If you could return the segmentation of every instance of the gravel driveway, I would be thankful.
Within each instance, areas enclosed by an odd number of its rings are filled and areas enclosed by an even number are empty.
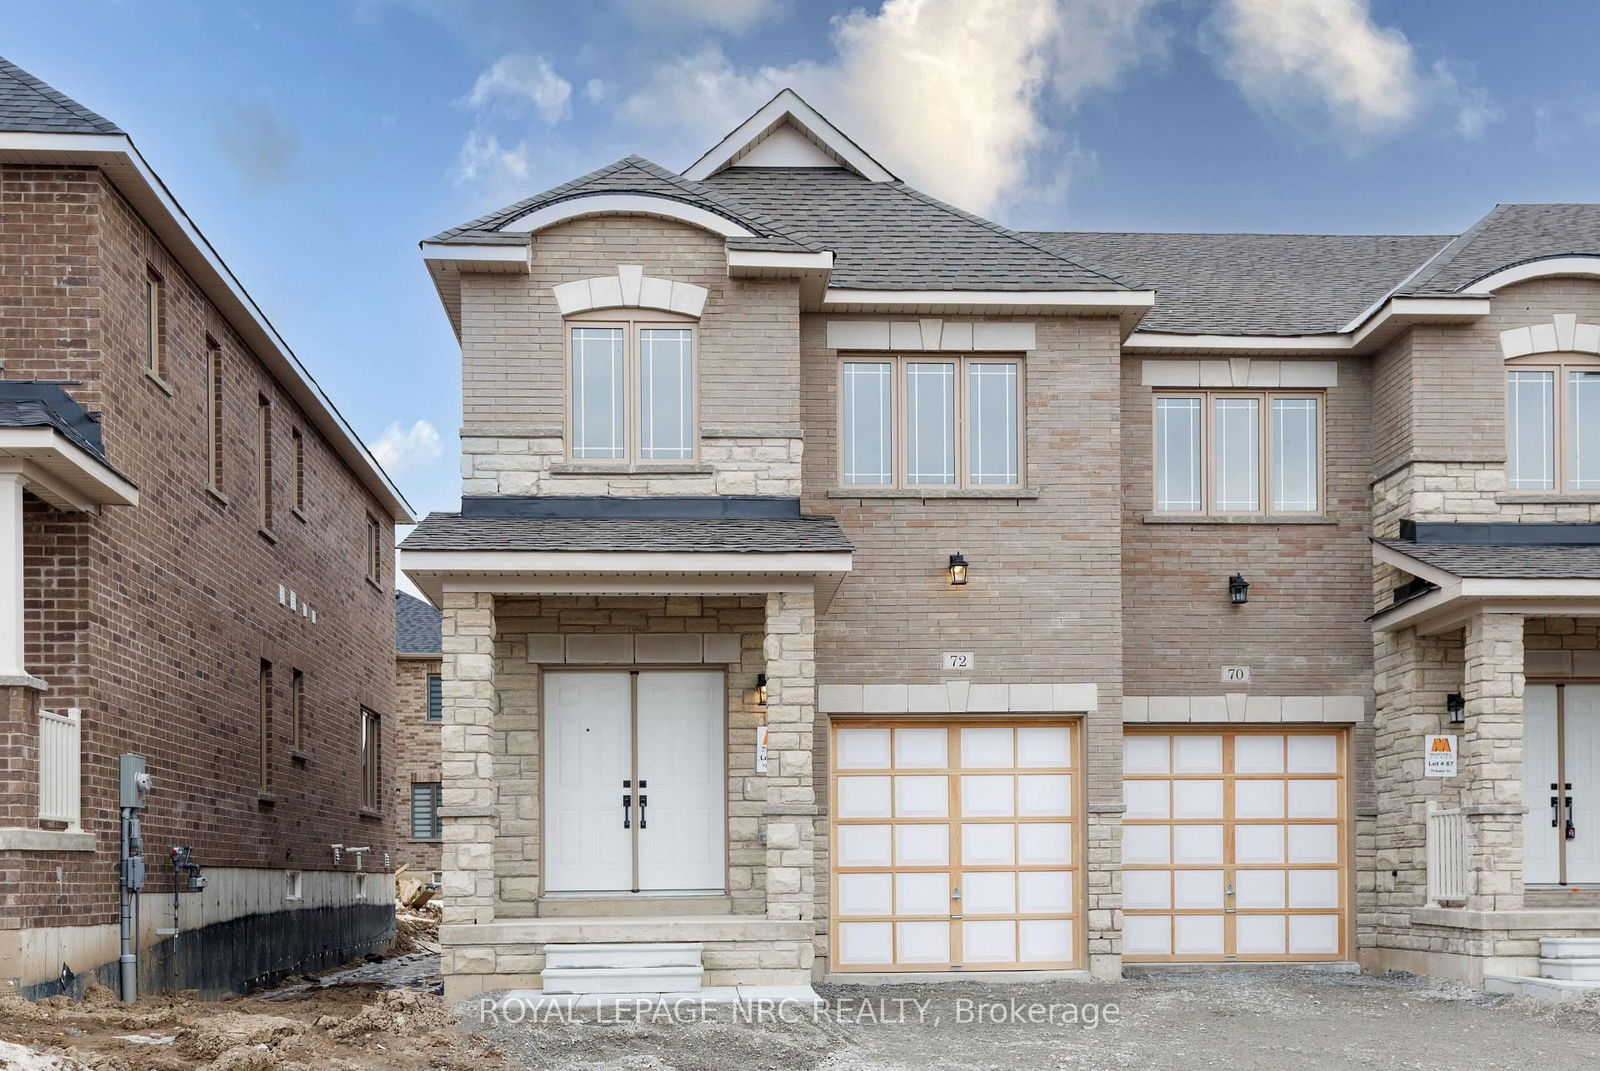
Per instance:
[[[1152,975],[1120,983],[1054,982],[1007,985],[968,983],[882,987],[819,986],[827,1005],[820,1016],[794,1008],[772,1009],[767,1022],[736,1021],[730,1009],[680,1005],[669,1020],[659,1009],[645,1022],[626,1012],[594,1013],[543,1023],[484,1022],[475,1004],[462,1020],[465,1028],[491,1041],[523,1067],[631,1071],[704,1068],[731,1071],[871,1071],[875,1069],[1130,1069],[1172,1071],[1218,1068],[1270,1071],[1341,1069],[1592,1071],[1600,1066],[1600,1000],[1561,1005],[1527,1002],[1406,975],[1380,977],[1307,971],[1230,971]]]

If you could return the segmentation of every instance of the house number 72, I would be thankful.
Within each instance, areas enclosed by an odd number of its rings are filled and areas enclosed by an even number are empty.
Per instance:
[[[945,670],[963,671],[972,669],[974,664],[972,652],[943,652],[942,663]]]

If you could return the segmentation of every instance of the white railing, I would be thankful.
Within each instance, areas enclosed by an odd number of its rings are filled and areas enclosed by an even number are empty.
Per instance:
[[[1458,809],[1438,809],[1437,804],[1429,802],[1426,829],[1427,892],[1430,904],[1448,901],[1463,901],[1467,898],[1470,874],[1468,853],[1466,816]]]
[[[40,710],[39,778],[40,820],[66,822],[69,828],[75,831],[81,829],[81,713],[74,708],[61,713]]]

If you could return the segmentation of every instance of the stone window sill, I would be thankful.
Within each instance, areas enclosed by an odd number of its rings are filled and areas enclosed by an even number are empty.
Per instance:
[[[363,820],[381,820],[385,817],[382,811],[363,806],[358,809],[358,816]]]
[[[1336,525],[1339,521],[1334,517],[1316,514],[1294,515],[1267,515],[1233,514],[1216,515],[1149,513],[1142,516],[1142,522],[1147,524],[1200,525]]]
[[[262,805],[269,806],[275,805],[278,801],[278,796],[274,793],[267,791],[259,791],[256,795],[257,802]]]
[[[438,844],[443,843],[443,837],[436,838],[408,838],[408,842],[412,843],[427,844]]]
[[[94,833],[86,831],[53,830],[26,828],[0,828],[0,851],[95,851],[97,838]]]
[[[1561,493],[1541,491],[1511,491],[1497,493],[1495,497],[1496,504],[1600,504],[1600,492],[1573,492]]]
[[[641,475],[711,475],[715,471],[710,464],[691,462],[637,463],[603,463],[579,461],[553,463],[549,471],[552,476]]]
[[[213,486],[207,486],[206,490],[208,495],[219,504],[227,507],[230,503],[228,498],[217,488]]]
[[[298,749],[292,749],[289,753],[291,760],[297,764],[303,765],[307,762],[308,756],[306,752]]]
[[[279,541],[278,538],[272,530],[264,526],[258,528],[258,534],[272,544],[276,545]]]
[[[172,386],[163,377],[152,371],[145,369],[145,376],[168,396],[174,396],[175,392]]]
[[[953,500],[958,499],[992,500],[997,499],[1028,500],[1040,498],[1039,488],[1023,487],[995,488],[925,488],[917,489],[865,487],[829,489],[825,496],[831,499]]]

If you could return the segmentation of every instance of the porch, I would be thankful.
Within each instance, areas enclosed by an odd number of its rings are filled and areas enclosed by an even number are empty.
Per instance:
[[[556,989],[600,965],[609,991],[656,992],[727,986],[798,986],[810,983],[815,937],[813,733],[815,724],[815,615],[850,566],[850,549],[831,519],[800,517],[797,505],[753,507],[784,514],[762,518],[598,517],[576,526],[570,517],[498,518],[498,550],[441,547],[480,525],[422,526],[406,544],[406,569],[443,610],[444,971],[450,1000],[490,989]],[[662,510],[661,500],[607,500],[609,511]],[[541,508],[584,509],[569,501]]]
[[[1600,908],[1591,891],[1600,883],[1600,559],[1589,545],[1530,541],[1576,539],[1578,525],[1523,525],[1494,544],[1429,541],[1428,534],[1376,544],[1379,575],[1398,576],[1393,603],[1375,615],[1377,718],[1374,886],[1362,911],[1371,934],[1362,962],[1371,969],[1395,968],[1500,986],[1555,980],[1600,989]],[[1477,526],[1443,526],[1452,539]]]

